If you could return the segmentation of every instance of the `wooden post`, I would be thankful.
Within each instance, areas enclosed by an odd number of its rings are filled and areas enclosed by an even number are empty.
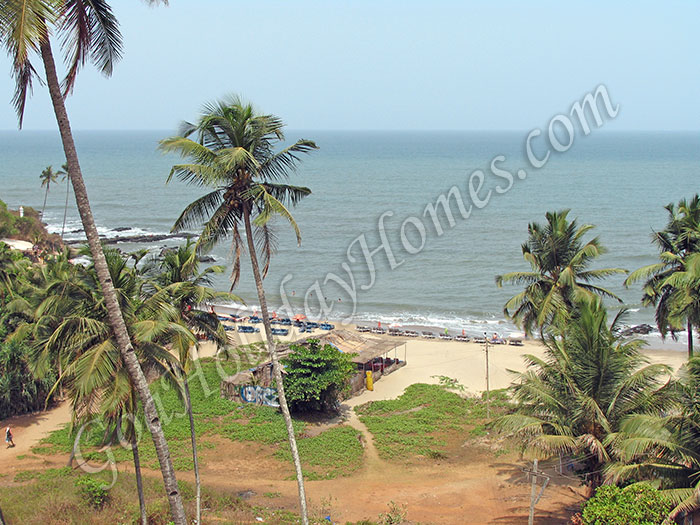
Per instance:
[[[531,490],[530,505],[529,512],[528,525],[534,525],[534,513],[535,507],[537,479],[538,463],[538,459],[533,459],[533,471],[531,474]]]
[[[489,370],[489,342],[487,337],[485,340],[486,371],[486,397],[487,415],[487,419],[490,420],[490,393]]]

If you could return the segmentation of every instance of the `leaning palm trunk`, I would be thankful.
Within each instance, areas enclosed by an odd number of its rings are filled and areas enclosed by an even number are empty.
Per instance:
[[[138,448],[138,444],[135,437],[131,442],[135,472],[136,483],[140,507],[141,525],[148,525],[148,523],[143,485]]]
[[[261,276],[254,243],[249,210],[243,212],[247,241],[254,278],[257,290],[270,357],[273,365],[273,372],[276,384],[280,406],[287,428],[289,443],[295,467],[297,480],[301,514],[303,525],[308,525],[308,518],[303,476],[300,459],[289,409],[286,401],[280,365],[275,345],[272,336],[270,320]]]
[[[186,374],[183,370],[183,382],[185,394],[185,400],[190,426],[191,442],[194,468],[196,491],[196,523],[201,524],[201,484],[198,461],[195,430],[189,387]]]
[[[79,212],[107,308],[109,321],[131,381],[135,388],[144,408],[146,423],[151,433],[159,461],[173,521],[177,525],[186,525],[187,521],[172,462],[156,408],[145,377],[134,352],[115,292],[92,214],[86,189],[83,179],[68,117],[55,68],[55,64],[48,36],[41,40],[40,51],[46,72],[47,82],[60,133]]]

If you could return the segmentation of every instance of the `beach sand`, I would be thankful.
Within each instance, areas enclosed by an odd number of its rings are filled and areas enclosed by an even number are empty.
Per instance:
[[[455,379],[466,388],[467,393],[476,394],[486,391],[486,362],[483,344],[421,339],[407,340],[405,346],[398,349],[398,357],[403,360],[405,352],[406,366],[387,376],[383,377],[374,384],[374,391],[365,391],[359,396],[347,401],[352,406],[370,401],[397,398],[410,384],[421,383],[439,383],[437,376],[445,376]],[[509,387],[515,375],[508,370],[523,372],[526,368],[525,355],[530,354],[540,357],[544,357],[545,347],[538,341],[525,341],[523,346],[497,345],[489,345],[489,381],[491,390]],[[675,372],[687,359],[685,352],[665,350],[643,350],[644,355],[653,363],[663,363],[669,365]]]
[[[373,400],[392,399],[401,395],[406,387],[416,383],[439,383],[439,375],[455,379],[472,395],[486,390],[486,363],[484,345],[472,342],[468,343],[435,339],[396,337],[362,333],[362,337],[372,340],[380,338],[389,340],[400,346],[387,356],[407,361],[405,366],[375,382],[375,391],[366,391],[347,402],[351,406]],[[544,346],[539,340],[525,340],[523,346],[499,345],[489,344],[489,380],[491,390],[509,387],[515,375],[508,370],[522,372],[526,369],[525,355],[530,354],[540,357],[544,356]],[[685,351],[664,349],[644,349],[643,354],[653,363],[667,364],[675,371],[688,359]],[[234,331],[228,332],[232,344],[237,345],[262,341],[264,334],[262,324],[256,324],[261,332],[254,334],[240,334]],[[281,343],[288,343],[300,338],[319,337],[329,333],[321,330],[316,330],[311,334],[299,334],[297,329],[293,328],[288,336],[275,338]],[[200,344],[199,357],[213,357],[217,349],[212,343]],[[336,329],[356,332],[356,325],[335,322]]]

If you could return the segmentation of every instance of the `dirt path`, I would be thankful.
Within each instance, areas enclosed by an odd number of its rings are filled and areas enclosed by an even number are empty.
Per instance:
[[[69,403],[65,402],[54,408],[40,413],[28,414],[7,419],[0,422],[0,426],[3,431],[3,439],[5,428],[10,424],[14,438],[15,447],[9,448],[3,447],[0,451],[0,470],[4,472],[26,465],[17,457],[31,453],[31,448],[39,444],[40,440],[52,432],[61,428],[71,420],[71,411]]]
[[[364,461],[365,465],[363,471],[364,475],[366,476],[383,468],[385,462],[379,456],[377,449],[374,443],[374,438],[365,425],[360,420],[355,412],[353,407],[347,405],[343,405],[343,413],[345,417],[345,422],[349,425],[362,433],[362,443],[364,450]]]

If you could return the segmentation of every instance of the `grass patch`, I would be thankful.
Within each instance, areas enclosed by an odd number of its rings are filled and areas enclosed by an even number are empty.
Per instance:
[[[248,405],[236,415],[236,419],[247,416],[246,421],[233,420],[222,426],[218,431],[223,435],[234,441],[251,441],[269,445],[284,443],[288,438],[286,427],[282,414],[274,407]],[[305,430],[305,423],[301,421],[293,421],[295,435],[300,435]]]
[[[72,473],[72,469],[69,467],[64,467],[62,468],[52,468],[41,471],[39,470],[31,470],[21,471],[16,474],[14,480],[16,482],[24,482],[32,480],[46,481],[59,479],[67,477]]]
[[[249,441],[271,446],[277,459],[292,462],[288,451],[286,426],[282,415],[277,408],[247,404],[239,404],[220,397],[221,380],[241,369],[251,366],[261,355],[257,345],[245,348],[240,357],[229,360],[202,359],[195,364],[188,377],[198,449],[214,449],[218,445],[205,437],[218,435],[234,441]],[[299,438],[299,446],[308,479],[326,479],[357,469],[362,457],[362,448],[357,438],[357,432],[347,427],[333,429],[313,438]],[[179,471],[190,471],[194,468],[191,449],[189,420],[178,391],[164,381],[156,381],[150,386],[159,413],[175,469]],[[133,463],[133,455],[130,447],[125,448],[118,444],[111,445],[107,452],[103,450],[104,429],[99,422],[88,426],[81,436],[80,446],[83,458],[93,464],[102,464],[111,458],[118,463]],[[43,439],[40,445],[31,449],[34,454],[70,454],[78,428],[67,426]],[[156,452],[144,423],[139,444],[139,452],[142,465],[155,470],[159,469]],[[306,423],[294,420],[293,424],[297,437],[304,434]],[[200,466],[207,464],[200,454]]]
[[[304,467],[304,475],[309,479],[315,480],[324,479],[332,479],[338,476],[349,475],[361,466],[363,453],[363,448],[358,438],[361,433],[347,425],[332,428],[316,436],[301,439],[297,442],[302,463]],[[288,447],[282,447],[275,455],[283,461],[291,462],[292,458]]]
[[[468,429],[474,437],[485,434],[486,405],[483,399],[471,397],[464,398],[443,385],[414,384],[408,387],[398,399],[372,402],[354,408],[361,420],[373,435],[379,454],[386,459],[408,458],[419,455],[434,459],[443,459],[447,457],[446,448],[448,438],[452,435],[463,435]],[[490,397],[492,413],[503,410],[509,406],[505,391],[493,391]]]
[[[217,419],[237,412],[240,405],[220,397],[220,385],[222,378],[236,372],[239,366],[246,367],[251,365],[245,356],[237,360],[224,361],[211,359],[203,359],[197,362],[189,374],[189,382],[195,425],[195,434],[202,448],[213,448],[214,443],[204,444],[200,438],[207,433],[223,433],[217,430]],[[158,409],[175,468],[179,470],[193,470],[193,463],[190,441],[189,419],[186,414],[183,401],[177,391],[164,381],[156,380],[150,387]],[[112,456],[116,462],[133,462],[131,447],[124,448],[118,444],[110,446],[109,453],[99,451],[103,446],[104,428],[99,422],[87,426],[81,437],[80,443],[83,459],[101,463]],[[63,429],[55,431],[41,441],[40,445],[32,448],[32,453],[40,455],[55,454],[70,454],[79,426],[72,428],[67,424]],[[139,444],[139,451],[143,465],[154,469],[159,468],[154,446],[143,421],[143,414],[138,414],[143,431]]]
[[[115,485],[109,489],[107,501],[96,509],[85,499],[76,483],[80,478],[91,479],[100,484],[109,485],[111,481],[111,472],[104,472],[94,475],[85,475],[82,471],[67,469],[49,469],[32,475],[21,473],[27,482],[21,485],[5,487],[0,492],[0,505],[7,523],[20,523],[24,525],[69,524],[101,525],[107,523],[117,523],[124,524],[139,523],[139,508],[134,475],[120,472]],[[228,523],[256,523],[255,517],[263,514],[238,498],[234,493],[203,487],[202,494],[205,522]],[[148,523],[156,525],[165,525],[171,521],[168,502],[163,493],[162,480],[146,476],[144,480],[144,489],[147,507]],[[179,481],[187,515],[193,517],[195,509],[194,492],[191,484]],[[299,522],[299,517],[290,513],[287,523]],[[275,512],[265,509],[264,515],[271,515]],[[266,519],[267,523],[277,523]]]

